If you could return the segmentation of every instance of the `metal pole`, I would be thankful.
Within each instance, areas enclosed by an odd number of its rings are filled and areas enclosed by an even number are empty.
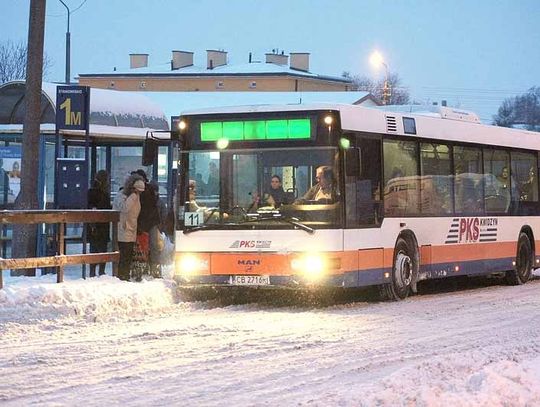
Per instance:
[[[66,84],[70,84],[70,10],[66,4],[61,0],[59,0],[64,6],[67,10],[68,16],[67,24],[66,41],[66,57],[65,78],[65,82]]]

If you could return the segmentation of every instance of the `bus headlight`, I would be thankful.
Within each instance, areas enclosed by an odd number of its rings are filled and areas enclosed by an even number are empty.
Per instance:
[[[186,277],[192,276],[208,270],[208,260],[204,259],[199,256],[195,254],[190,253],[186,253],[181,255],[177,260],[176,269],[176,274],[181,276]]]
[[[325,257],[319,254],[313,253],[307,253],[291,261],[291,268],[296,272],[301,274],[309,280],[314,281],[320,280],[325,274],[327,269]]]

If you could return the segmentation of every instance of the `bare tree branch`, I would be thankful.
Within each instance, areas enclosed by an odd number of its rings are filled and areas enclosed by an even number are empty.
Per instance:
[[[23,41],[16,43],[10,40],[0,43],[0,84],[10,81],[19,79],[24,80],[26,76],[27,46]],[[52,64],[49,58],[45,55],[43,59],[43,76],[46,76]]]

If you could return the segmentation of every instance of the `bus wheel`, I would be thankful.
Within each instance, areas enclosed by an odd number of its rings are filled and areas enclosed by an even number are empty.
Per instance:
[[[409,295],[413,282],[416,264],[416,258],[414,248],[411,248],[409,243],[404,238],[400,237],[397,241],[394,251],[394,258],[391,278],[391,282],[382,286],[382,293],[384,298],[392,301],[404,299]]]
[[[533,264],[532,257],[532,246],[529,238],[526,233],[520,233],[518,241],[516,263],[514,270],[507,271],[506,277],[507,283],[511,285],[520,285],[525,283],[531,278]]]

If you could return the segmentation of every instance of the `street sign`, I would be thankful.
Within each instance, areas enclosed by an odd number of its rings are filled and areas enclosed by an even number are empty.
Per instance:
[[[86,86],[58,86],[56,98],[56,131],[63,130],[87,130],[88,124],[90,93],[90,88]]]

